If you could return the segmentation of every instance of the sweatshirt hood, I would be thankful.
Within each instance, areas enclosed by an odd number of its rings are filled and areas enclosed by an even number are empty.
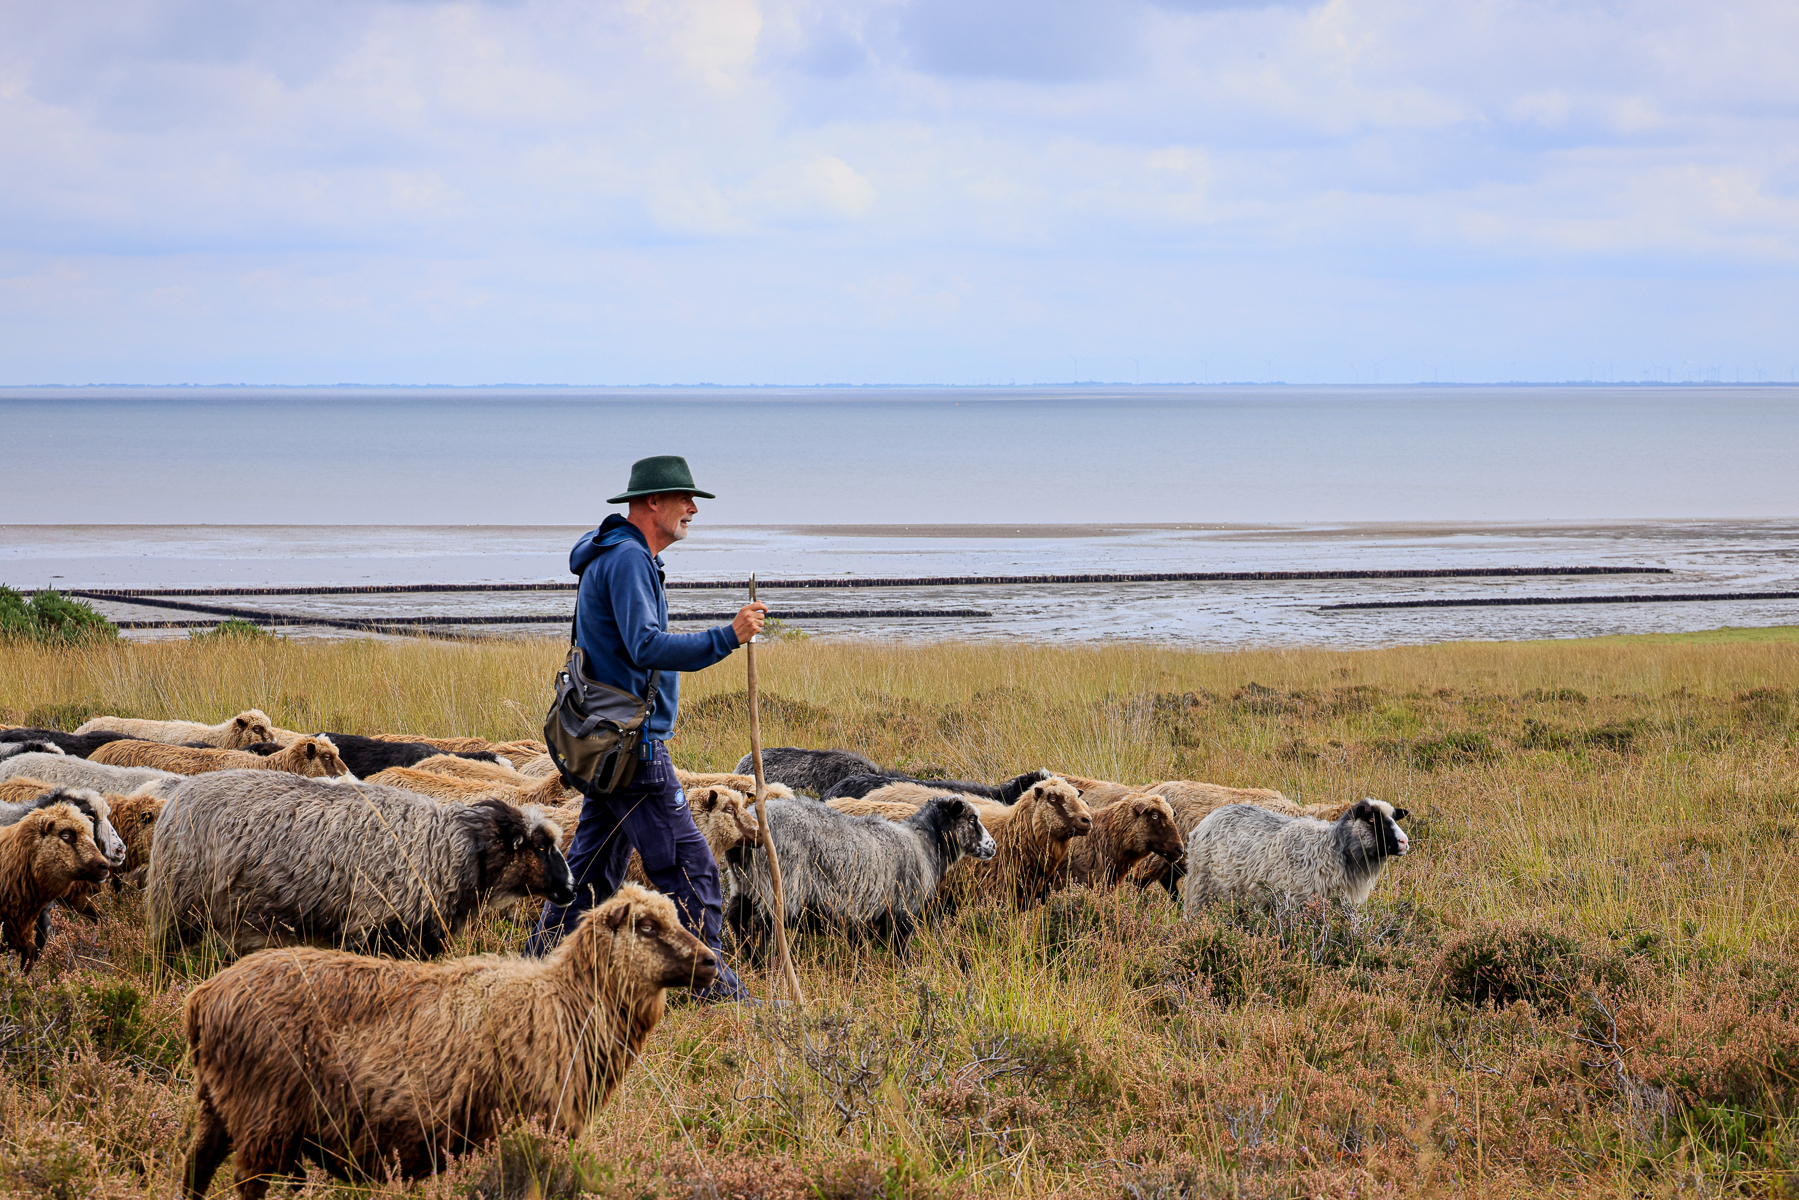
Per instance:
[[[609,548],[633,539],[648,552],[648,544],[641,532],[621,515],[615,513],[609,515],[602,524],[578,539],[571,551],[569,567],[572,574],[581,575],[587,567]]]

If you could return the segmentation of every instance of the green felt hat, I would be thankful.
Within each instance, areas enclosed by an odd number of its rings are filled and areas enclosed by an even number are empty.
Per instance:
[[[672,492],[681,492],[708,499],[716,498],[714,494],[699,489],[695,486],[690,468],[683,456],[664,455],[645,458],[633,463],[627,490],[608,500],[607,504],[619,504],[637,497]]]

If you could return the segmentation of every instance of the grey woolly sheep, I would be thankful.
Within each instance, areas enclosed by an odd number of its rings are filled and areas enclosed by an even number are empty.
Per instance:
[[[891,943],[896,952],[904,953],[921,912],[946,873],[965,855],[986,861],[997,848],[972,803],[960,797],[936,797],[903,823],[876,816],[853,816],[808,800],[769,800],[766,805],[769,830],[781,859],[786,916],[789,927],[832,927],[854,940],[866,936]],[[759,848],[751,852],[743,865],[734,866],[737,895],[730,914],[733,931],[753,949],[773,926],[772,886],[766,853]]]
[[[63,754],[30,753],[0,760],[0,780],[22,776],[42,780],[50,784],[92,789],[104,793],[131,793],[149,784],[164,785],[170,789],[190,777],[154,768],[110,766]]]
[[[857,753],[841,749],[815,750],[792,747],[772,747],[762,751],[765,780],[780,782],[801,793],[821,797],[839,781],[852,775],[883,774],[883,768]],[[735,767],[736,774],[748,776],[753,775],[753,756],[746,754]]]
[[[1189,837],[1186,844],[1185,913],[1192,916],[1216,898],[1251,893],[1261,885],[1297,898],[1341,898],[1358,905],[1366,901],[1388,858],[1407,854],[1410,840],[1396,822],[1409,814],[1382,801],[1370,798],[1355,803],[1335,822],[1286,815],[1253,805],[1232,805],[1219,808],[1202,820]]]
[[[367,784],[320,782],[282,772],[226,771],[192,777],[177,788],[154,829],[155,849],[148,874],[147,910],[151,943],[165,958],[209,932],[218,934],[236,955],[274,944],[297,943],[432,955],[480,909],[503,910],[531,895],[566,904],[574,898],[572,875],[557,845],[560,831],[536,809],[521,809],[498,799],[450,805],[403,790]]]

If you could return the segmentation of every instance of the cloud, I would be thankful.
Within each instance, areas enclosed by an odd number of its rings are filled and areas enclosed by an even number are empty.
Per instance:
[[[153,378],[398,379],[575,381],[1066,378],[1067,360],[1143,362],[1142,378],[1195,378],[1234,354],[1288,377],[1343,378],[1357,356],[1437,357],[1441,377],[1496,369],[1463,315],[1472,301],[1527,361],[1554,375],[1576,342],[1634,356],[1702,338],[1773,356],[1782,345],[1799,251],[1799,9],[1769,0],[1619,5],[1520,0],[1421,6],[1389,0],[1256,4],[1074,0],[518,0],[514,3],[358,0],[118,0],[100,21],[89,4],[0,7],[0,352],[14,381]],[[1648,280],[1677,280],[1721,307],[1703,323]]]

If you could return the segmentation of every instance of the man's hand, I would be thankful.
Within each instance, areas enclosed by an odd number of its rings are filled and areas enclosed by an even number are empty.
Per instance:
[[[740,645],[746,644],[763,629],[768,610],[766,605],[756,601],[743,607],[732,622],[733,629]]]

